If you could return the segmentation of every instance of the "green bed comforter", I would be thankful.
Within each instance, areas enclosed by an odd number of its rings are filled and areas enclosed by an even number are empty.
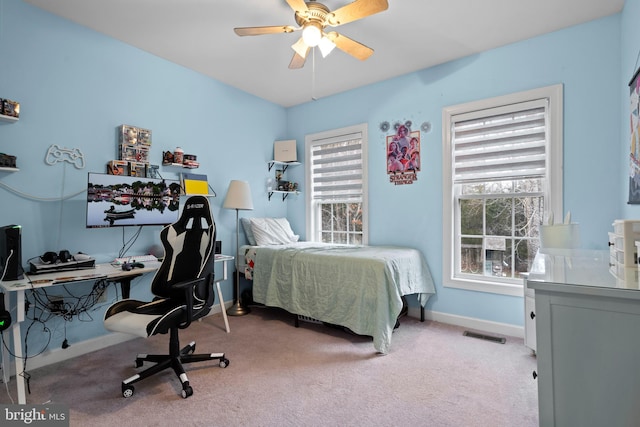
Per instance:
[[[416,294],[421,305],[425,305],[430,296],[436,292],[429,268],[421,253],[414,249],[384,246],[353,246],[310,243],[297,243],[292,245],[263,246],[256,248],[253,272],[253,297],[255,301],[269,306],[280,307],[292,313],[310,317],[321,321],[346,327],[358,334],[372,336],[375,349],[382,354],[389,351],[393,329],[402,307],[401,295]]]

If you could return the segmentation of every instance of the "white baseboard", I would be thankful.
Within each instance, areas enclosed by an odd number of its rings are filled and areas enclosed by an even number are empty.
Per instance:
[[[476,331],[480,331],[519,338],[524,338],[524,328],[520,326],[490,321],[474,318],[426,310],[425,311],[425,319],[454,325],[472,329]],[[408,313],[411,317],[420,318],[420,311],[419,307],[410,307]]]
[[[59,348],[48,350],[39,355],[29,359],[28,365],[28,369],[32,370],[79,356],[133,339],[138,338],[128,334],[115,332],[76,343],[65,349]],[[220,307],[217,303],[207,316],[222,312]],[[234,302],[226,301],[225,308],[231,307]],[[15,376],[15,366],[11,363],[12,368],[11,375]]]

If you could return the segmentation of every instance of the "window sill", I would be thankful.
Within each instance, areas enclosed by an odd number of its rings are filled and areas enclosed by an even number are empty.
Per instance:
[[[474,291],[521,297],[524,297],[524,287],[523,283],[519,284],[505,283],[499,283],[477,280],[450,279],[444,281],[443,285],[447,288],[454,288]]]

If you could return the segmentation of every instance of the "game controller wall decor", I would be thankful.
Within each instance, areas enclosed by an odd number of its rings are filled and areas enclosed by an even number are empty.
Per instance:
[[[61,147],[56,144],[52,144],[48,150],[45,159],[45,163],[49,165],[54,165],[60,162],[65,162],[73,164],[76,169],[83,169],[85,165],[84,155],[79,148],[72,148]]]

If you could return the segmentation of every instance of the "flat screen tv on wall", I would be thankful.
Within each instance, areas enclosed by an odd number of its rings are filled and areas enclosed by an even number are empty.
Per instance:
[[[130,226],[165,225],[173,223],[178,219],[179,213],[181,188],[178,180],[172,180],[93,173],[89,173],[87,187],[86,228],[100,228]]]

